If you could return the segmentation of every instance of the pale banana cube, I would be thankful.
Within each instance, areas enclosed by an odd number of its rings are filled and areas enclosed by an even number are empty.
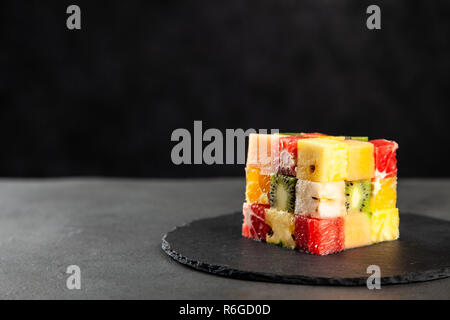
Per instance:
[[[306,180],[298,180],[296,186],[296,193],[295,214],[322,219],[323,218],[334,218],[346,215],[345,200],[345,181],[327,182],[314,182]]]

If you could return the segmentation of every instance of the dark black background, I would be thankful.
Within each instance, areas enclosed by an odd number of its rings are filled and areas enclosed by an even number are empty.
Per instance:
[[[243,175],[243,165],[172,165],[169,154],[175,143],[170,141],[172,130],[182,127],[193,131],[193,120],[203,120],[203,128],[279,128],[286,131],[316,131],[339,135],[366,135],[396,140],[399,144],[399,175],[404,176],[450,176],[448,119],[450,54],[450,1],[362,1],[358,0],[326,1],[262,0],[144,1],[17,1],[9,0],[0,3],[0,176],[49,176],[88,175],[165,177]],[[66,9],[69,4],[78,4],[82,11],[82,31],[69,31],[66,27]],[[382,30],[370,31],[365,27],[368,4],[378,4],[382,11]]]

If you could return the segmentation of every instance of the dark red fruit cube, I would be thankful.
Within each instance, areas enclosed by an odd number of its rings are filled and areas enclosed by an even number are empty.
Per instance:
[[[296,215],[295,220],[295,236],[297,245],[300,250],[320,255],[325,255],[341,251],[344,249],[344,220],[342,217],[327,219],[310,218],[302,215]]]
[[[243,203],[243,214],[244,218],[242,230],[242,236],[246,237],[265,241],[267,233],[272,229],[267,225],[265,221],[265,209],[267,209],[271,206],[267,205],[259,204],[252,203],[254,204]]]

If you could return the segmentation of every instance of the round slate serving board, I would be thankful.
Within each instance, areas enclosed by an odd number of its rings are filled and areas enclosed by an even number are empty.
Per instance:
[[[326,285],[366,285],[368,276],[367,269],[370,265],[379,265],[381,272],[381,285],[427,281],[450,276],[450,222],[412,214],[401,214],[400,231],[400,240],[381,243],[370,246],[348,250],[340,253],[324,256],[311,255],[297,250],[291,250],[241,237],[242,212],[237,213],[199,220],[177,228],[165,235],[162,240],[162,249],[176,261],[198,270],[227,277],[249,280],[301,284]]]

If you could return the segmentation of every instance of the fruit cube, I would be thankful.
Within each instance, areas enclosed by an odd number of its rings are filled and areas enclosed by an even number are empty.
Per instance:
[[[345,249],[348,249],[363,246],[369,245],[372,243],[371,238],[371,213],[351,213],[344,217],[345,243]]]
[[[379,180],[380,179],[388,178],[397,176],[397,166],[396,151],[398,148],[398,144],[395,142],[382,139],[368,141],[374,145],[374,149],[375,169],[374,178]]]
[[[295,203],[295,190],[297,179],[294,177],[287,176],[279,174],[271,174],[270,191],[270,195],[269,193],[270,201],[270,207],[289,212],[294,213]]]
[[[372,242],[380,242],[385,241],[394,240],[398,239],[399,235],[399,212],[397,208],[377,211],[372,213],[371,226],[371,238]]]
[[[289,248],[294,249],[296,245],[294,238],[295,225],[294,222],[294,214],[289,212],[276,209],[272,208],[266,210],[266,221],[272,230],[267,233],[266,242],[283,246]]]
[[[267,205],[243,203],[243,217],[242,234],[244,237],[256,239],[265,241],[267,233],[270,231],[270,227],[267,225],[265,217],[265,209],[270,207]]]
[[[272,146],[272,137],[275,135],[265,134],[255,134],[253,133],[249,135],[249,141],[247,158],[247,162],[246,164],[247,168],[258,168],[261,170],[261,174],[268,175],[272,173],[272,160],[271,156]]]
[[[397,142],[382,139],[368,141],[368,137],[360,136],[329,136],[317,133],[281,133],[272,135],[256,134],[250,135],[246,172],[246,202],[243,206],[244,221],[242,227],[243,236],[293,249],[297,248],[313,254],[324,255],[379,242],[398,239],[399,235],[399,214],[396,205],[397,168],[396,159]]]
[[[372,191],[370,205],[372,211],[378,211],[388,209],[393,209],[396,207],[397,191],[397,177],[389,178],[378,180],[372,180]]]
[[[297,151],[298,143],[297,145],[298,140],[308,138],[301,136],[288,136],[280,135],[278,142],[278,154],[277,158],[278,160],[274,169],[276,174],[277,173],[290,176],[296,176],[297,156]]]
[[[355,140],[344,140],[344,142],[348,144],[349,148],[348,163],[348,169],[347,180],[352,181],[357,180],[361,180],[370,179],[374,177],[374,146],[372,143]]]
[[[343,142],[336,140],[324,138],[315,138],[311,139],[303,139],[298,141],[297,177],[298,178],[304,180],[308,180],[316,182],[329,182],[346,180],[348,172],[348,157],[349,145]]]
[[[362,212],[369,213],[371,212],[371,205],[370,207],[371,199],[371,184],[370,180],[361,180],[357,181],[345,181],[345,203],[346,209],[348,213]]]
[[[306,180],[302,180],[298,179],[296,187],[296,191],[295,214],[318,218],[333,218],[346,215],[345,200],[345,185],[344,181],[330,182],[314,182]]]
[[[304,251],[320,255],[326,255],[332,253],[338,252],[344,249],[344,242],[345,238],[344,231],[344,218],[342,217],[327,219],[310,218],[302,215],[295,215],[295,237],[298,248]]]
[[[269,204],[270,179],[270,175],[260,175],[260,168],[246,168],[246,190],[245,194],[246,202],[251,203]]]

